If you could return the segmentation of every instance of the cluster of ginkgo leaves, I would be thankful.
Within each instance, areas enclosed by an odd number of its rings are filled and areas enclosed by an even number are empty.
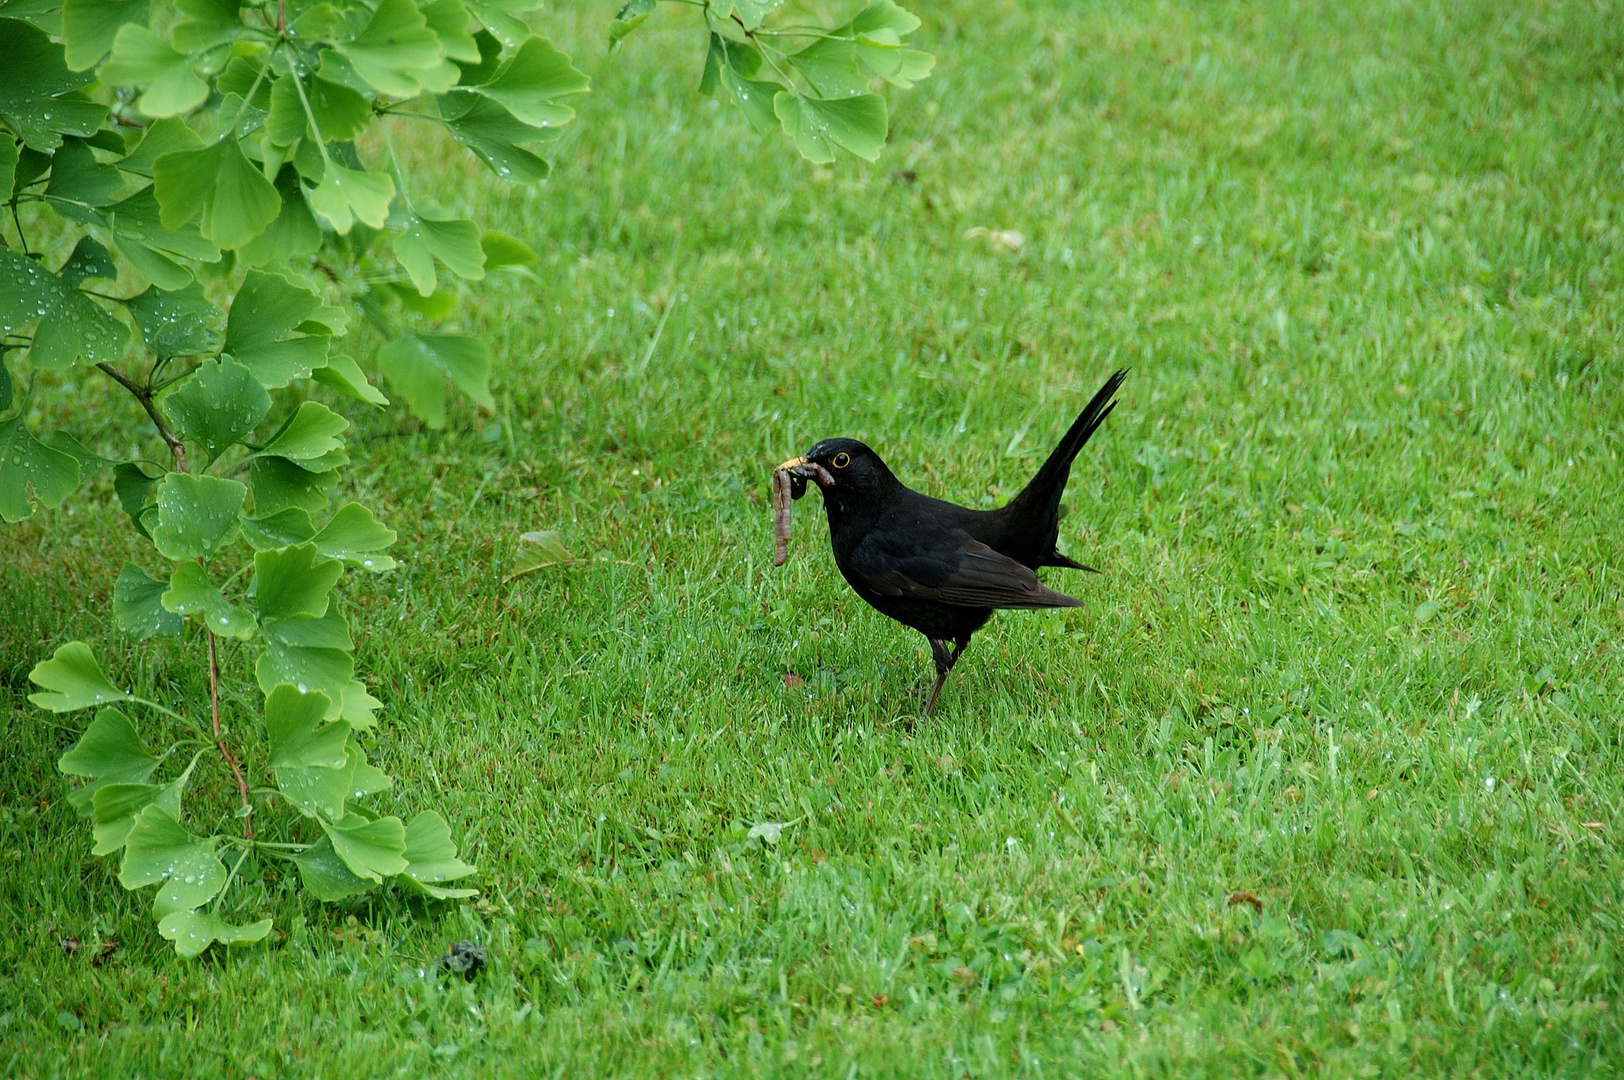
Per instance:
[[[350,453],[345,416],[313,397],[383,408],[390,401],[343,345],[355,312],[374,323],[384,342],[370,361],[389,391],[431,428],[447,423],[447,384],[489,409],[490,348],[475,337],[429,329],[457,311],[458,283],[525,271],[536,255],[525,243],[446,212],[394,152],[406,125],[442,130],[507,182],[530,183],[548,176],[543,150],[575,116],[569,102],[589,80],[529,24],[534,0],[0,0],[0,330],[0,519],[13,523],[61,502],[104,469],[133,528],[151,543],[147,565],[126,562],[113,585],[112,618],[134,640],[178,636],[207,664],[208,700],[182,703],[139,696],[110,679],[88,645],[71,641],[31,671],[36,705],[55,711],[98,710],[59,768],[82,780],[68,800],[92,824],[95,854],[121,857],[119,880],[130,890],[154,885],[158,930],[184,955],[262,939],[270,929],[242,875],[280,860],[313,897],[335,901],[391,883],[438,899],[471,895],[452,883],[469,875],[441,815],[425,810],[407,822],[368,805],[391,784],[363,749],[380,705],[356,674],[352,634],[333,591],[347,568],[387,572],[395,534],[357,502],[332,507]],[[687,0],[702,10],[708,41],[700,89],[730,94],[757,127],[781,127],[804,157],[827,163],[837,147],[871,161],[882,151],[888,123],[881,82],[907,88],[930,71],[933,58],[904,44],[920,21],[888,0],[873,0],[838,27],[763,26],[780,0]],[[141,405],[163,450],[156,458],[106,459],[63,430],[42,436],[31,427],[45,393],[74,368],[92,369]],[[656,0],[631,0],[609,27],[612,47],[650,16]],[[215,792],[190,786],[201,775],[221,779]]]

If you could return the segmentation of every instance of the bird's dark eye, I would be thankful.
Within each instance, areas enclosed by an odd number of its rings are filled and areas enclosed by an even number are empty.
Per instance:
[[[844,452],[840,452],[833,457],[832,463],[835,468],[840,469],[847,467],[850,463],[850,458],[848,454]]]

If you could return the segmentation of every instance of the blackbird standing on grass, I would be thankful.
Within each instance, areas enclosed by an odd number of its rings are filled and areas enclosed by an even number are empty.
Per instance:
[[[1116,405],[1113,396],[1127,374],[1121,369],[1107,379],[1030,482],[1010,503],[996,510],[979,511],[923,495],[904,486],[871,448],[859,441],[842,438],[820,441],[805,455],[778,466],[792,477],[792,495],[798,499],[809,480],[817,482],[825,502],[836,565],[859,596],[880,612],[923,633],[930,642],[937,674],[922,710],[928,715],[949,673],[976,631],[988,621],[994,609],[1039,609],[1080,606],[1082,602],[1041,585],[1034,571],[1046,565],[1092,571],[1057,550],[1060,499],[1074,458]]]

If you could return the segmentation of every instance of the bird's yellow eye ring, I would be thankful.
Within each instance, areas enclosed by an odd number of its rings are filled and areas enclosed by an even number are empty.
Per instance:
[[[850,458],[848,454],[844,452],[840,452],[835,455],[831,463],[837,469],[842,469],[846,467],[850,464]]]

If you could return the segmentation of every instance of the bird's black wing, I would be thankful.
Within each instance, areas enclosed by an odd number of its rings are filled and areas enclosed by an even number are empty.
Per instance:
[[[1043,586],[1030,568],[1000,553],[961,530],[948,531],[926,540],[872,535],[857,546],[849,560],[850,567],[867,588],[880,595],[932,601],[965,607],[1031,609],[1080,606],[1082,602]]]

